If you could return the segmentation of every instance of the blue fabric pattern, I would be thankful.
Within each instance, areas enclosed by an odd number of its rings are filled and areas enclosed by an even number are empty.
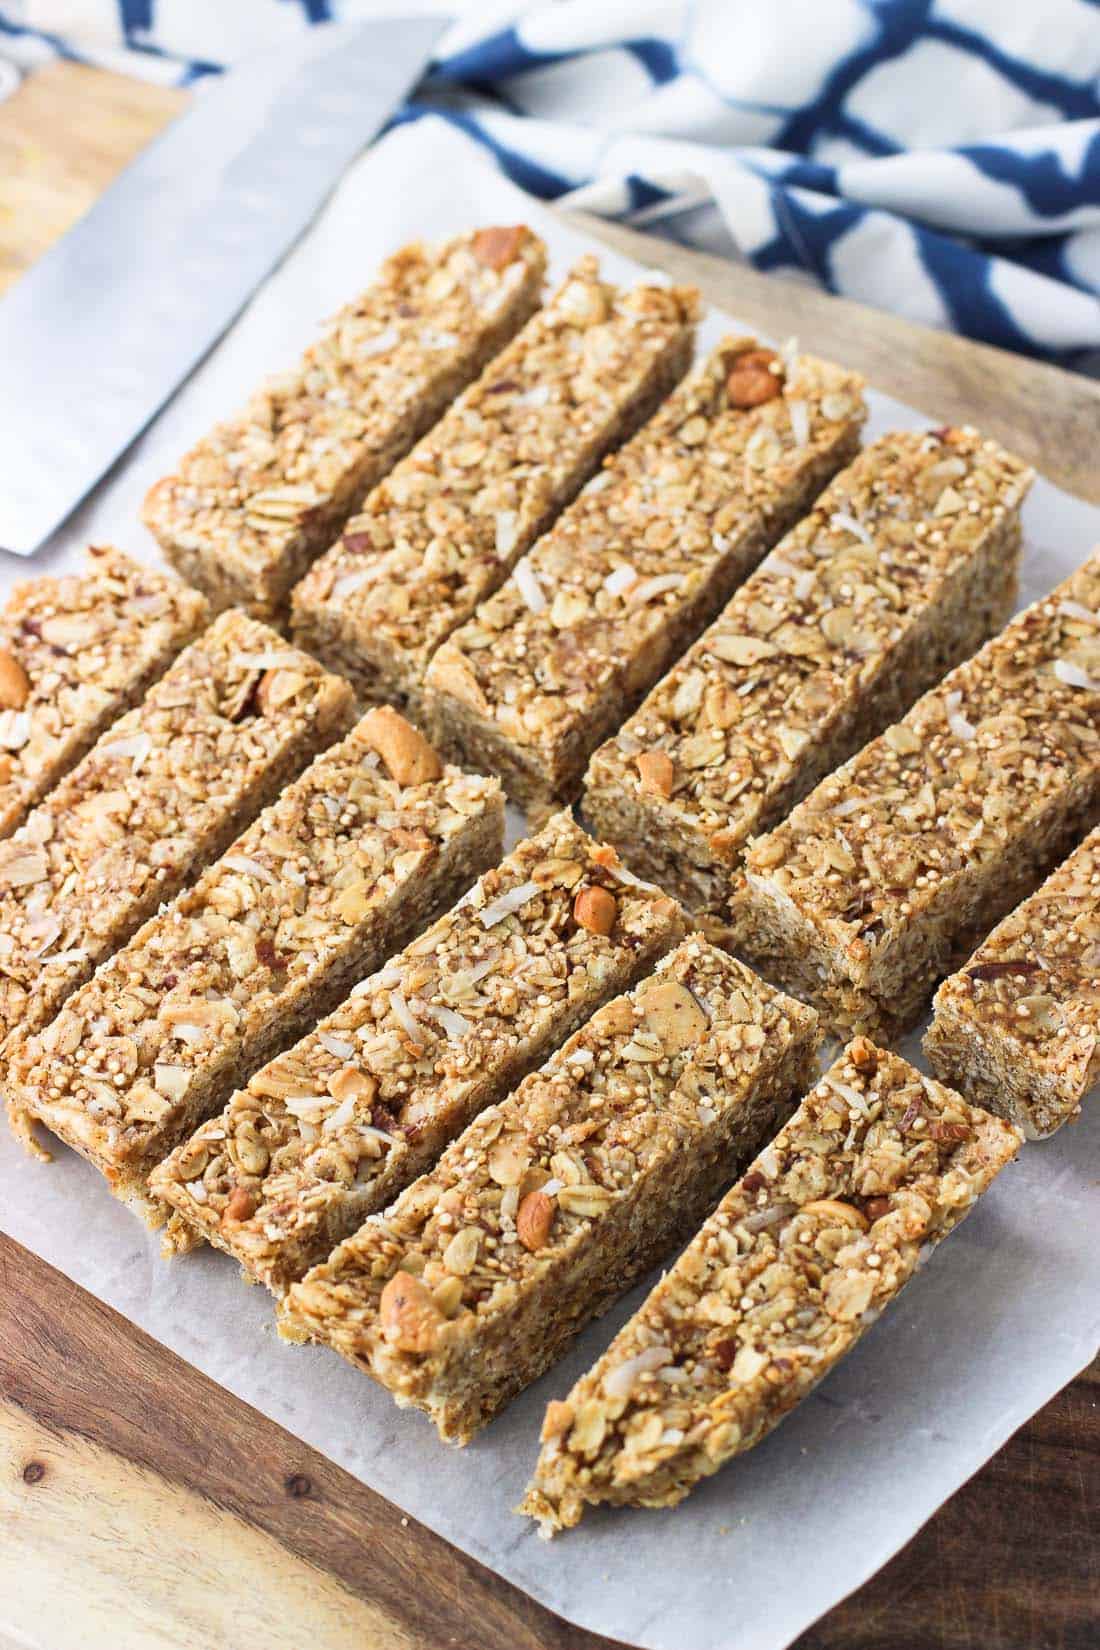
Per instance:
[[[1003,0],[569,0],[529,5],[490,0],[470,7],[445,37],[431,71],[396,121],[441,115],[475,137],[521,187],[777,272],[818,282],[832,291],[1012,349],[1084,367],[1100,363],[1100,0],[1051,0],[1014,6]],[[168,83],[191,84],[260,49],[287,45],[306,27],[404,9],[375,0],[0,0],[0,56],[28,65],[59,54]]]

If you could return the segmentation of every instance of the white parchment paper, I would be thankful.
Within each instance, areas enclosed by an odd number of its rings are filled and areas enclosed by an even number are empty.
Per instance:
[[[0,1129],[0,1222],[6,1231],[215,1379],[447,1538],[578,1625],[655,1650],[778,1650],[882,1565],[1009,1435],[1093,1357],[1100,1335],[1095,1269],[1100,1247],[1100,1104],[1083,1121],[1046,1143],[1030,1145],[850,1358],[771,1438],[670,1512],[592,1513],[578,1530],[547,1545],[513,1512],[535,1455],[542,1410],[589,1365],[643,1294],[641,1288],[586,1333],[569,1356],[463,1452],[442,1447],[424,1416],[396,1411],[387,1395],[326,1350],[279,1344],[265,1291],[244,1287],[232,1262],[210,1250],[172,1264],[83,1161],[62,1151],[52,1167],[35,1163]],[[385,253],[412,236],[436,237],[479,222],[531,220],[550,244],[555,275],[583,249],[582,242],[493,171],[471,143],[433,120],[394,132],[356,165],[315,227],[256,298],[241,321],[36,567],[71,566],[88,539],[112,540],[152,560],[157,555],[136,514],[144,491],[212,421],[234,409],[263,374],[293,360],[321,319],[364,284]],[[1100,536],[1100,513],[1040,481],[1027,507],[1026,598],[1034,597],[1071,571]],[[936,419],[874,394],[870,432]],[[703,348],[736,321],[712,314],[702,331]],[[8,559],[0,564],[1,594],[29,569]],[[607,253],[604,266],[626,280],[638,271]]]

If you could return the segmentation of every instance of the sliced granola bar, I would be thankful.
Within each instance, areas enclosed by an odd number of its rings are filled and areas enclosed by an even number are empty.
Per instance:
[[[263,625],[231,610],[187,648],[141,703],[113,726],[0,850],[0,1043],[43,1027],[72,992],[204,863],[221,852],[250,818],[350,723],[354,706],[350,687]]]
[[[959,965],[981,937],[1034,887],[1100,814],[1100,647],[1095,616],[1100,607],[1099,553],[1047,597],[1026,610],[893,725],[815,789],[774,832],[753,842],[745,857],[747,890],[737,914],[738,947],[770,977],[819,1006],[826,1020],[841,1027],[893,1036],[915,1023],[935,983]]]
[[[5,1082],[12,1101],[90,1159],[106,1176],[113,1191],[159,1225],[164,1209],[148,1198],[148,1173],[261,1066],[343,999],[352,984],[428,923],[501,856],[504,807],[498,782],[444,768],[430,745],[394,711],[380,707],[371,711],[345,740],[316,759],[197,882],[157,914],[70,999],[52,1023],[17,1047]],[[259,1141],[239,1146],[254,1170],[263,1155]]]
[[[645,427],[611,459],[553,527],[518,565],[511,580],[438,650],[427,672],[428,724],[458,758],[500,775],[511,797],[537,810],[576,798],[587,758],[716,612],[774,542],[800,517],[831,475],[854,455],[865,414],[860,377],[807,355],[784,360],[752,338],[728,338],[669,398]]]
[[[576,1524],[589,1504],[667,1507],[681,1501],[696,1484],[757,1443],[829,1372],[901,1290],[928,1252],[954,1228],[1021,1145],[1021,1134],[863,1039],[857,1039],[824,1076],[791,1119],[712,1214],[688,1248],[565,1401],[548,1405],[537,1467],[521,1510],[539,1520],[544,1536]]]
[[[507,1402],[560,1357],[575,1334],[695,1228],[736,1174],[784,1121],[816,1072],[817,1016],[771,988],[741,965],[693,935],[630,994],[613,999],[505,1101],[486,1110],[450,1145],[434,1169],[408,1187],[385,1214],[374,1216],[288,1293],[281,1316],[284,1331],[325,1342],[386,1385],[400,1405],[426,1409],[446,1441],[464,1443]]]
[[[293,626],[300,642],[353,680],[364,697],[417,704],[425,670],[434,651],[507,577],[513,566],[593,473],[605,453],[635,432],[690,364],[697,296],[693,290],[641,286],[625,293],[600,278],[594,257],[581,261],[558,292],[368,499],[340,540],[293,593]]]
[[[218,426],[182,459],[178,472],[158,482],[147,496],[143,518],[175,567],[209,594],[217,609],[238,603],[262,617],[276,616],[315,556],[330,545],[350,513],[537,308],[545,269],[545,247],[526,227],[467,231],[434,249],[415,242],[387,260],[374,284],[337,314],[295,368],[265,383],[236,419]]]
[[[1015,604],[1021,533],[1020,512],[1032,472],[1001,448],[968,428],[886,435],[864,450],[736,594],[723,613],[615,736],[594,756],[586,780],[584,811],[600,835],[613,842],[641,874],[655,877],[719,928],[726,919],[731,887],[749,837],[773,826],[825,775],[908,708],[922,691],[972,652],[1007,619]]]
[[[208,620],[206,599],[179,581],[135,562],[110,545],[89,547],[86,572],[38,578],[18,584],[0,615],[0,837],[10,836],[28,812],[78,761],[117,717],[131,707]]]
[[[246,1270],[279,1293],[427,1168],[479,1111],[504,1095],[608,999],[634,984],[684,932],[680,909],[659,892],[624,880],[614,850],[596,845],[562,813],[482,879],[465,899],[354,991],[349,1000],[297,1046],[268,1064],[156,1172],[152,1187],[200,1234],[238,1258]]]
[[[1046,1136],[1080,1113],[1082,1102],[1100,1080],[1100,832],[1097,828],[1036,892],[995,928],[960,971],[941,985],[935,999],[933,1023],[923,1044],[937,1074],[983,1106],[1017,1123],[1031,1139]],[[1100,642],[1100,611],[1094,617]]]

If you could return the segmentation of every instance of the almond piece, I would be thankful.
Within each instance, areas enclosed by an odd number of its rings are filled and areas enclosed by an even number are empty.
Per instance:
[[[22,709],[30,695],[30,681],[20,662],[10,653],[0,649],[0,708],[15,710]]]
[[[6,752],[0,754],[0,785],[5,785],[10,782],[14,771],[14,763],[13,758]]]
[[[404,1271],[398,1271],[386,1284],[380,1296],[379,1313],[383,1333],[389,1344],[401,1351],[424,1354],[432,1349],[438,1328],[446,1321],[429,1290],[421,1280]]]
[[[509,227],[487,227],[476,232],[472,244],[472,251],[480,263],[500,272],[516,259],[527,235],[526,226],[518,225]]]
[[[815,1216],[832,1224],[838,1223],[862,1231],[868,1230],[868,1221],[864,1214],[854,1206],[843,1201],[832,1199],[811,1200],[801,1207],[799,1214],[803,1216]]]
[[[731,406],[742,409],[752,408],[779,396],[783,387],[781,377],[771,370],[771,364],[777,361],[776,352],[766,349],[752,349],[744,352],[736,357],[726,381],[727,397]]]
[[[585,886],[578,891],[574,899],[572,916],[580,926],[593,933],[607,937],[612,932],[617,914],[617,902],[610,892],[601,887]]]
[[[303,673],[297,670],[280,667],[266,670],[260,680],[256,690],[256,702],[261,713],[267,715],[293,699],[305,684],[307,679]]]
[[[675,776],[673,761],[666,752],[661,750],[640,753],[635,759],[642,789],[668,799],[672,793]]]
[[[243,1187],[237,1186],[230,1194],[220,1222],[241,1223],[251,1218],[257,1207],[257,1200],[254,1194]]]
[[[688,988],[676,980],[657,980],[637,998],[648,1030],[658,1038],[668,1053],[678,1053],[698,1043],[707,1034],[708,1020],[701,1006]]]
[[[328,1083],[329,1092],[339,1104],[350,1098],[359,1099],[368,1102],[374,1098],[378,1085],[376,1079],[352,1066],[345,1066],[331,1076]]]
[[[360,731],[368,744],[381,758],[391,777],[402,787],[422,784],[441,778],[443,766],[435,750],[417,729],[390,706],[379,706],[370,710],[359,725]]]
[[[528,1250],[534,1252],[541,1248],[547,1240],[556,1214],[556,1206],[553,1199],[540,1189],[528,1194],[519,1205],[516,1217],[516,1232],[520,1242]]]

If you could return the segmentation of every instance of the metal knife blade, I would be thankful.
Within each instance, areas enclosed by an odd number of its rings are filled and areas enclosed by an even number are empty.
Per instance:
[[[212,86],[131,165],[79,223],[47,252],[0,302],[0,549],[31,554],[72,511],[236,317],[252,293],[310,222],[344,171],[416,82],[449,18],[435,13],[312,28],[299,51],[264,54],[236,68]]]

